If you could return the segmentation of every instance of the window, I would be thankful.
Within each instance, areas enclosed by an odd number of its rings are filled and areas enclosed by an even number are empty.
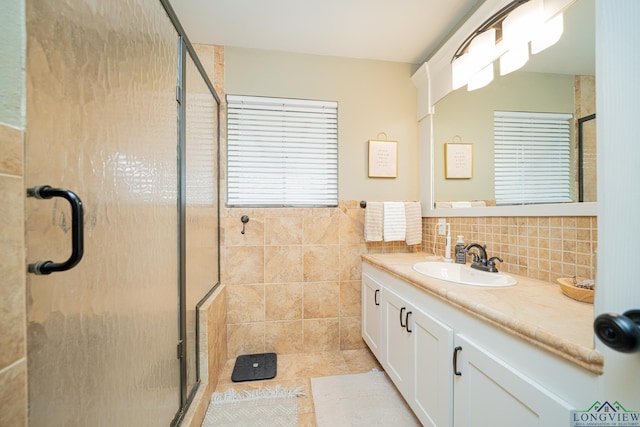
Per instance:
[[[494,111],[495,196],[497,205],[572,202],[571,179],[570,125],[571,114],[557,113],[515,112]]]
[[[337,112],[337,102],[227,95],[228,113],[228,182],[227,201],[229,206],[262,206],[266,207],[301,206],[338,206],[337,177],[338,173]]]

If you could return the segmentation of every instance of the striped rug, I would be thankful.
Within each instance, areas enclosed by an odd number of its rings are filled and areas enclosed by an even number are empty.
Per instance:
[[[231,389],[224,392],[217,392],[213,394],[202,425],[204,427],[297,427],[297,397],[303,394],[302,388],[287,388],[277,385],[273,387],[268,387],[240,392]]]

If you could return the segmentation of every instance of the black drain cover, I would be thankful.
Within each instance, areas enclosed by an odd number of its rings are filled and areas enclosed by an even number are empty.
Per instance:
[[[271,379],[276,376],[277,368],[277,357],[276,353],[263,353],[259,354],[243,355],[237,357],[231,378],[233,382],[238,382],[260,380]]]

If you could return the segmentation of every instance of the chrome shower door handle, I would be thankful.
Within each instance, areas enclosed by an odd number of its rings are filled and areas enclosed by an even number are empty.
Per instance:
[[[71,229],[72,233],[72,252],[69,259],[61,263],[57,263],[52,261],[39,261],[28,265],[28,272],[38,275],[47,275],[53,272],[60,272],[68,270],[74,267],[79,263],[83,256],[84,232],[84,226],[83,222],[84,218],[82,201],[76,194],[71,191],[57,188],[53,188],[47,185],[43,185],[27,189],[27,197],[34,197],[38,199],[50,199],[54,197],[61,197],[68,201],[71,207],[72,221]]]

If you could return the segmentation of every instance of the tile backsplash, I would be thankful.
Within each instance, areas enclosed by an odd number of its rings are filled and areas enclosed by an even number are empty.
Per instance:
[[[463,235],[466,244],[473,242],[487,245],[488,256],[498,256],[505,261],[497,267],[502,271],[541,280],[555,282],[558,277],[577,277],[593,279],[595,275],[597,244],[597,217],[455,217],[446,219],[451,224],[452,248],[458,235]],[[437,218],[423,218],[423,246],[426,252],[432,252],[435,239],[435,254],[443,255],[445,248],[445,236],[435,236]]]

